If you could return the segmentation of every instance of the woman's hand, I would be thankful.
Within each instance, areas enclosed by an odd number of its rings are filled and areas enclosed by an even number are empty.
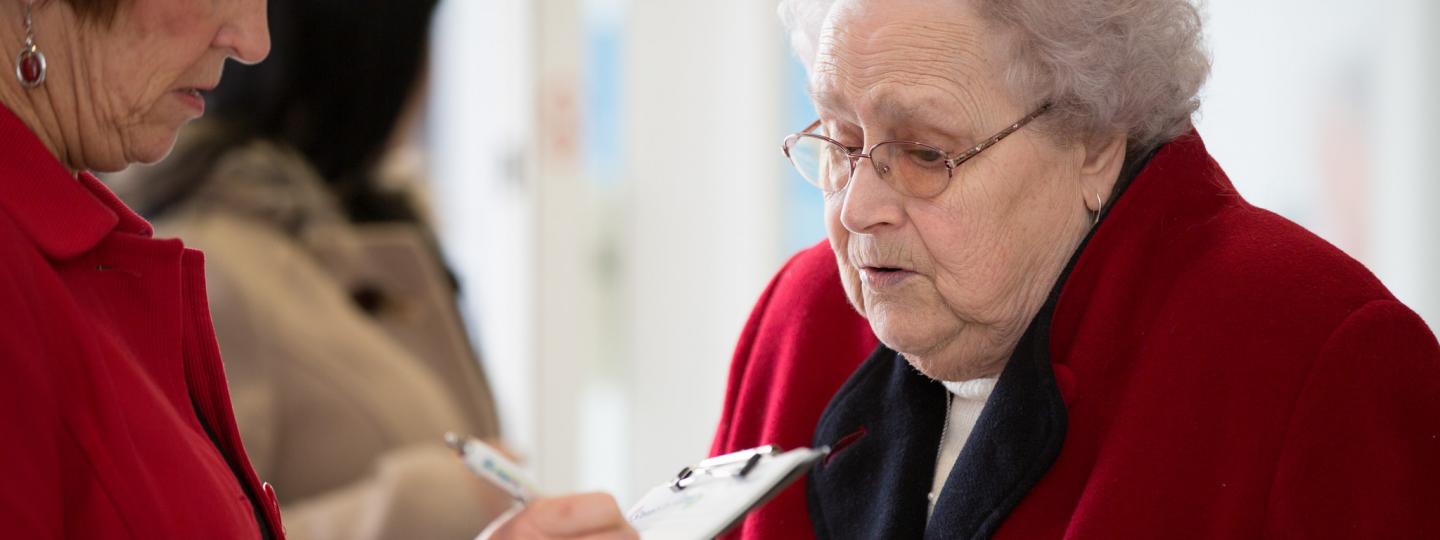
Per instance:
[[[587,493],[534,500],[521,511],[500,525],[488,536],[481,536],[493,540],[582,538],[587,539],[638,539],[639,535],[627,522],[613,497],[604,493]]]

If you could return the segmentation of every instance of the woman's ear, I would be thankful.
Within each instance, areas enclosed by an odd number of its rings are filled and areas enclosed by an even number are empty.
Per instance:
[[[1108,200],[1123,166],[1127,148],[1126,138],[1123,133],[1109,136],[1092,139],[1084,148],[1085,155],[1080,170],[1080,181],[1087,208],[1093,212],[1098,212],[1103,200]]]

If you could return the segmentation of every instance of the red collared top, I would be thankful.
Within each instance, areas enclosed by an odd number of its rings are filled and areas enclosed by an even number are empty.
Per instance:
[[[0,371],[0,479],[0,520],[9,538],[236,538],[283,537],[276,500],[270,485],[260,483],[241,444],[207,307],[202,254],[173,239],[154,239],[152,228],[89,173],[72,176],[29,129],[8,110],[0,106]]]

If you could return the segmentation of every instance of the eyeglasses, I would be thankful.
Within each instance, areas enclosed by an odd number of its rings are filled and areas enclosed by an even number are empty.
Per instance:
[[[989,138],[955,155],[928,144],[912,141],[890,140],[875,143],[867,149],[846,146],[831,138],[811,132],[821,126],[818,119],[803,131],[787,136],[782,143],[782,150],[804,179],[828,194],[844,190],[854,175],[860,158],[869,158],[878,176],[904,195],[920,198],[934,197],[945,190],[957,167],[1007,137],[1047,111],[1052,106],[1047,103]]]

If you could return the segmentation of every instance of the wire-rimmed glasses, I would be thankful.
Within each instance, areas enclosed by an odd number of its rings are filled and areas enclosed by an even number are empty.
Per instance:
[[[890,140],[874,143],[867,149],[846,146],[831,138],[812,132],[821,125],[818,119],[803,131],[787,136],[782,143],[782,151],[805,180],[828,194],[843,190],[854,175],[860,158],[869,158],[877,175],[904,195],[920,198],[934,197],[945,190],[957,167],[1026,125],[1051,108],[1048,102],[993,136],[957,154],[953,154],[931,145],[915,141]]]

